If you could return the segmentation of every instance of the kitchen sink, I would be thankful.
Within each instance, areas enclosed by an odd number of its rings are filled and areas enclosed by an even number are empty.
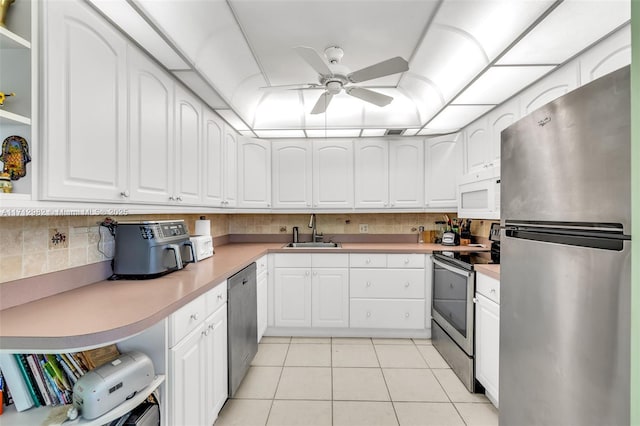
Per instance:
[[[290,243],[284,246],[284,248],[341,248],[341,244],[332,242],[300,242],[298,243]]]

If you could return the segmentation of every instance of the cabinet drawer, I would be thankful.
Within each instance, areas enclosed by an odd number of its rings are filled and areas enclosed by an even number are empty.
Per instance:
[[[402,300],[372,299],[351,299],[350,304],[350,328],[409,329],[425,329],[425,300]]]
[[[481,294],[498,304],[500,303],[500,282],[493,278],[486,275],[480,273],[476,273],[476,292]]]
[[[350,256],[350,266],[353,268],[385,268],[387,265],[387,254],[355,253],[351,253]]]
[[[172,314],[169,319],[169,347],[173,347],[175,345],[190,332],[195,329],[198,325],[204,321],[206,314],[206,295],[194,300],[181,308]]]
[[[227,280],[219,284],[213,289],[209,291],[206,295],[206,310],[207,316],[215,312],[216,310],[227,302]]]
[[[349,265],[349,254],[334,254],[328,253],[326,254],[312,254],[312,268],[347,268]]]
[[[363,269],[351,269],[350,284],[350,295],[354,298],[381,298],[390,299],[394,298],[409,299],[423,299],[425,296],[425,282],[423,270],[373,269]]]
[[[387,258],[387,266],[390,268],[425,268],[425,254],[389,254]]]
[[[256,260],[256,274],[258,275],[262,273],[267,271],[268,266],[267,255],[266,255]]]
[[[312,263],[312,255],[309,253],[305,253],[287,254],[276,253],[274,256],[274,267],[283,267],[306,268],[311,267]]]

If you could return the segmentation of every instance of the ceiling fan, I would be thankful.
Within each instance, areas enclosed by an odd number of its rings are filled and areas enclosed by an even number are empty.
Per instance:
[[[333,96],[344,90],[347,94],[358,98],[381,107],[389,104],[394,98],[359,86],[351,86],[350,83],[358,83],[406,71],[409,69],[407,61],[400,57],[395,57],[350,73],[348,68],[340,63],[344,53],[340,47],[334,46],[326,48],[324,53],[328,63],[313,48],[304,46],[299,46],[294,48],[299,55],[319,74],[318,78],[319,83],[309,83],[301,85],[270,86],[274,89],[288,87],[292,90],[311,90],[324,89],[310,114],[319,114],[325,112]],[[291,86],[305,86],[293,88]]]

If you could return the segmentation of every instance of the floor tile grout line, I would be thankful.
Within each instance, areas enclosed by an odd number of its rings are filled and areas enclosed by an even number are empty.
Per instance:
[[[376,358],[380,367],[380,374],[382,375],[389,398],[390,403],[391,402],[394,413],[395,418],[398,425],[400,425],[399,417],[398,416],[392,396],[387,381],[386,377],[382,368],[381,364],[375,344],[373,344],[374,352],[376,354]]]
[[[272,411],[274,402],[276,400],[275,398],[277,394],[280,383],[284,370],[284,365],[286,361],[291,343],[291,338],[289,338],[289,342],[287,345],[287,349],[285,353],[285,356],[282,362],[282,366],[280,366],[281,370],[278,379],[271,402],[271,403],[265,423],[265,426],[267,425]]]

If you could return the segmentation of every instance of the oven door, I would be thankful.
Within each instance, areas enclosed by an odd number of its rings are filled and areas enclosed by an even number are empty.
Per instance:
[[[432,317],[448,335],[471,357],[474,353],[474,306],[473,302],[475,277],[474,272],[465,270],[438,260],[434,256],[432,306]]]

